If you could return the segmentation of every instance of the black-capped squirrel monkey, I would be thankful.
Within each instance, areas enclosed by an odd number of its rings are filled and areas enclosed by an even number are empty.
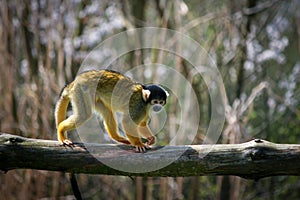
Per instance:
[[[147,126],[149,118],[149,111],[151,106],[155,106],[153,110],[160,110],[166,103],[168,92],[158,85],[143,85],[134,81],[118,72],[110,70],[91,70],[83,73],[77,76],[73,82],[72,82],[63,89],[55,109],[55,117],[57,129],[57,135],[58,139],[62,144],[71,145],[73,142],[66,138],[66,132],[80,126],[92,116],[93,111],[102,115],[105,127],[110,137],[119,142],[135,146],[138,152],[143,152],[151,145],[155,143],[155,138],[151,131]],[[122,123],[127,139],[119,135],[115,114],[115,112],[119,112],[123,113]],[[66,119],[66,113],[68,105],[71,100],[73,114]],[[141,137],[148,140],[145,144],[141,142]]]

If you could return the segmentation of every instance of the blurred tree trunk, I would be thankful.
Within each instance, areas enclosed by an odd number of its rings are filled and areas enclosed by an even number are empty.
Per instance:
[[[136,200],[143,200],[143,178],[141,177],[136,177]]]
[[[6,66],[0,68],[2,76],[0,91],[1,96],[1,101],[6,102],[0,104],[0,129],[3,131],[12,132],[16,131],[14,126],[18,120],[17,115],[17,110],[15,102],[14,91],[15,86],[16,82],[15,75],[16,68],[15,67],[16,63],[14,58],[15,50],[14,42],[16,38],[15,37],[13,23],[13,14],[9,7],[9,1],[3,1],[1,5],[1,18],[3,26],[0,29],[0,49],[1,57],[0,62],[1,66]],[[7,114],[11,112],[13,114]]]
[[[233,21],[233,22],[238,28],[239,39],[240,39],[238,46],[237,52],[235,57],[235,61],[237,69],[236,97],[236,99],[240,99],[241,95],[243,91],[245,80],[245,72],[244,65],[247,60],[247,42],[248,36],[251,31],[251,25],[252,19],[255,14],[245,15],[243,9],[250,9],[256,6],[256,0],[247,0],[245,5],[240,1],[236,1],[228,3],[229,11],[232,17],[237,11],[243,13],[243,17],[242,22],[238,23]],[[224,177],[220,177],[221,181],[219,183],[221,184],[219,188],[220,188],[220,192],[219,199],[224,200],[231,200],[240,199],[241,178],[237,177],[233,177],[225,176]],[[241,139],[242,133],[238,132],[233,132],[227,136],[230,138],[222,138],[226,141],[231,144],[240,143]],[[234,140],[232,141],[229,136],[234,135]]]
[[[145,12],[146,0],[130,0],[131,10],[131,14],[133,17],[135,27],[139,28],[144,26],[145,24]]]
[[[166,200],[168,195],[167,194],[168,189],[167,188],[167,178],[163,177],[161,178],[160,179],[160,190],[159,199],[165,200],[165,198]]]
[[[153,198],[153,192],[154,188],[153,187],[154,183],[153,182],[153,178],[151,177],[147,177],[146,189],[146,193],[145,200],[152,200]]]
[[[30,23],[31,6],[31,1],[29,0],[24,0],[23,3],[24,6],[22,8],[20,17],[22,33],[23,33],[23,37],[24,41],[26,58],[27,58],[28,66],[30,66],[31,72],[31,76],[29,77],[35,78],[38,74],[38,65],[36,57],[34,56],[32,51],[33,49],[33,33],[31,32],[29,27]]]

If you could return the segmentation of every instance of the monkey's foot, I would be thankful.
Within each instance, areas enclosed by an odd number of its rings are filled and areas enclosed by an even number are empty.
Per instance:
[[[152,149],[147,145],[142,145],[144,144],[140,145],[135,145],[136,151],[136,152],[143,153],[150,149]]]
[[[73,144],[73,142],[72,141],[68,139],[65,139],[62,141],[59,142],[63,144],[63,145],[72,146]]]

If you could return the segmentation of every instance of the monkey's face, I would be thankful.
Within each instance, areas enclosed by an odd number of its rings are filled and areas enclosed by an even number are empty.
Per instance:
[[[148,86],[144,86],[143,93],[143,97],[145,102],[148,103],[153,106],[153,111],[158,112],[159,112],[166,103],[166,100],[169,95],[167,91],[161,87],[157,85],[146,85]]]

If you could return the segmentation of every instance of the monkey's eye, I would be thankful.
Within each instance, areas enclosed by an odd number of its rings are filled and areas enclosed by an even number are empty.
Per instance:
[[[159,104],[163,106],[164,104],[165,106],[165,101],[161,100],[160,102],[159,100]]]
[[[165,101],[164,100],[160,100],[154,99],[155,100],[151,100],[151,105],[160,104],[160,105],[164,105],[165,103]]]
[[[151,103],[152,105],[159,104],[159,101],[155,99],[150,101],[152,102]]]

